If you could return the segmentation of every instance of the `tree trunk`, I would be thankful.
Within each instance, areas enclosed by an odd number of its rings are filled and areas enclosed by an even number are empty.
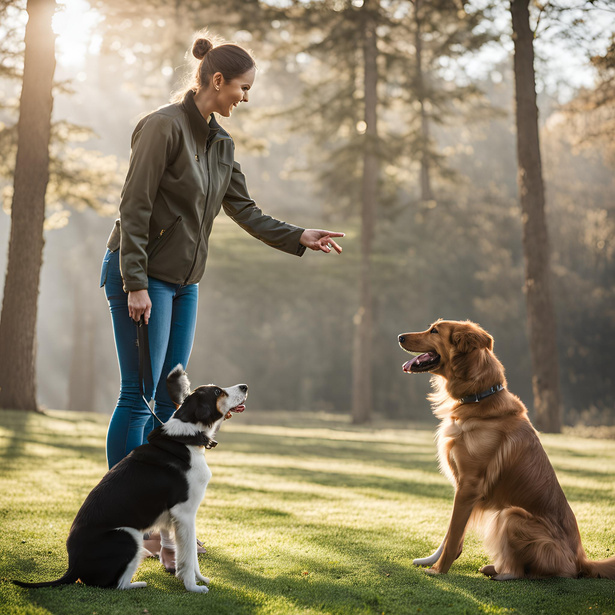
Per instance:
[[[375,10],[373,0],[365,0],[363,7],[365,14],[365,30],[363,47],[365,118],[366,125],[363,175],[362,184],[361,241],[360,292],[360,306],[354,318],[355,330],[354,338],[352,416],[353,422],[358,424],[368,422],[371,416],[373,402],[372,381],[372,351],[373,305],[371,282],[371,254],[375,223],[379,169],[377,119],[377,84],[378,80],[377,63],[378,50],[375,20],[371,12]]]
[[[529,340],[532,361],[534,405],[537,429],[549,432],[561,432],[561,406],[555,318],[550,285],[550,257],[545,212],[545,199],[541,164],[535,84],[533,38],[529,20],[529,0],[511,0],[511,7],[514,47],[514,64],[516,91],[517,150],[518,156],[518,184],[522,213],[523,241],[525,261],[525,288],[527,307]]]
[[[55,37],[50,23],[57,3],[53,0],[28,0],[27,7],[29,18],[26,28],[24,71],[18,127],[18,145],[15,169],[8,261],[0,323],[0,408],[11,409],[36,410],[35,360],[37,305],[43,245],[43,228],[45,216],[45,195],[49,174],[49,146],[52,103],[52,84],[55,67]]]
[[[426,108],[425,81],[423,66],[423,60],[422,21],[420,16],[421,0],[415,0],[414,6],[415,28],[416,77],[416,88],[418,100],[420,107],[420,118],[421,122],[420,127],[420,145],[421,149],[420,153],[421,171],[420,175],[421,197],[422,202],[433,200],[433,195],[431,187],[430,174],[429,144],[430,146],[429,121]]]

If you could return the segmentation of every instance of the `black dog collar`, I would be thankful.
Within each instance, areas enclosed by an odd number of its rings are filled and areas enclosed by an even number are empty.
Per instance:
[[[207,439],[207,443],[204,445],[206,449],[208,449],[215,448],[218,444],[218,442],[206,436],[204,437]]]
[[[462,404],[473,403],[477,403],[483,399],[492,395],[504,389],[504,386],[501,384],[497,384],[489,389],[480,393],[466,396],[460,399],[459,402]]]
[[[217,446],[218,442],[206,435],[204,431],[200,431],[195,434],[191,435],[186,435],[166,436],[170,439],[180,443],[185,444],[199,446],[203,446],[207,449],[213,448]]]

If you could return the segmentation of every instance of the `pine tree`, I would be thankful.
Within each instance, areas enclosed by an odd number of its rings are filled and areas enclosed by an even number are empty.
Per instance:
[[[49,143],[51,130],[52,88],[55,65],[55,38],[50,24],[56,7],[56,0],[28,0],[27,9],[30,18],[26,27],[24,68],[18,128],[18,145],[15,172],[8,262],[0,321],[0,407],[27,410],[37,410],[36,393],[35,360],[37,302],[42,256],[45,213],[45,196],[49,175]]]
[[[522,213],[523,242],[525,261],[525,287],[530,348],[532,357],[534,405],[537,427],[541,430],[551,432],[561,432],[561,406],[555,318],[550,279],[550,254],[545,212],[545,201],[538,127],[538,112],[536,101],[533,40],[534,34],[530,26],[529,0],[512,0],[510,4],[514,44],[514,58],[518,168],[518,184]]]
[[[400,3],[395,13],[396,22],[389,35],[387,49],[387,66],[390,72],[390,79],[403,93],[404,106],[402,111],[405,127],[398,136],[397,145],[407,164],[419,163],[419,200],[427,204],[437,198],[433,186],[435,176],[454,177],[455,173],[447,164],[446,158],[439,152],[433,130],[464,114],[478,116],[478,109],[491,113],[481,102],[482,94],[467,75],[464,66],[458,61],[479,50],[497,36],[485,25],[489,22],[491,6],[488,2],[481,8],[473,7],[467,2],[457,2],[453,0],[412,0]]]
[[[380,189],[380,170],[383,148],[379,125],[380,109],[381,65],[379,28],[386,27],[388,19],[379,0],[352,1],[322,0],[299,5],[287,15],[293,35],[290,52],[296,57],[300,53],[308,59],[302,67],[306,86],[299,106],[294,111],[294,123],[290,130],[307,131],[311,137],[310,155],[313,171],[319,175],[320,191],[335,218],[359,217],[361,254],[357,283],[360,302],[354,316],[352,415],[354,423],[364,423],[370,419],[373,407],[372,362],[373,299],[372,294],[372,255]]]

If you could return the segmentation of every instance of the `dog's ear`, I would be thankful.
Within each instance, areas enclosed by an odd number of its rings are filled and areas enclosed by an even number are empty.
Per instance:
[[[477,325],[468,322],[468,324],[458,325],[454,330],[451,337],[452,341],[460,352],[467,353],[476,349],[484,349],[493,350],[493,338],[485,331]]]
[[[200,395],[198,401],[198,405],[196,410],[197,421],[206,426],[210,426],[211,425],[221,418],[221,414],[217,408],[215,400],[212,400],[210,396]]]
[[[200,423],[206,426],[210,426],[222,416],[216,405],[215,397],[209,389],[199,387],[186,397],[183,403],[173,416],[183,422],[194,423]]]
[[[176,406],[177,409],[190,394],[191,386],[188,377],[181,364],[179,364],[167,375],[167,390],[172,401]]]

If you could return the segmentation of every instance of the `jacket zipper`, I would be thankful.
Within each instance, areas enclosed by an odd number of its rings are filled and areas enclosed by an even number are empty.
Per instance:
[[[227,137],[222,137],[215,140],[210,144],[209,148],[205,149],[204,153],[206,165],[207,185],[205,199],[205,204],[199,228],[199,234],[192,263],[189,272],[185,279],[184,284],[188,284],[190,278],[196,265],[200,244],[202,240],[202,231],[208,207],[208,202],[210,183],[210,170],[209,157],[214,145],[218,142],[223,140]],[[199,158],[197,153],[196,159],[198,162]]]
[[[192,263],[189,272],[185,279],[184,284],[188,284],[188,281],[195,267],[198,256],[200,244],[202,239],[202,230],[207,212],[209,191],[210,186],[209,159],[208,150],[205,150],[204,154],[206,166],[207,185],[204,206],[203,212],[199,228],[199,233]],[[197,159],[198,161],[198,154]]]
[[[148,259],[152,257],[155,253],[159,251],[164,242],[174,231],[178,225],[182,220],[182,216],[178,216],[174,222],[166,229],[161,229],[161,230],[156,238],[152,247],[148,254]]]

